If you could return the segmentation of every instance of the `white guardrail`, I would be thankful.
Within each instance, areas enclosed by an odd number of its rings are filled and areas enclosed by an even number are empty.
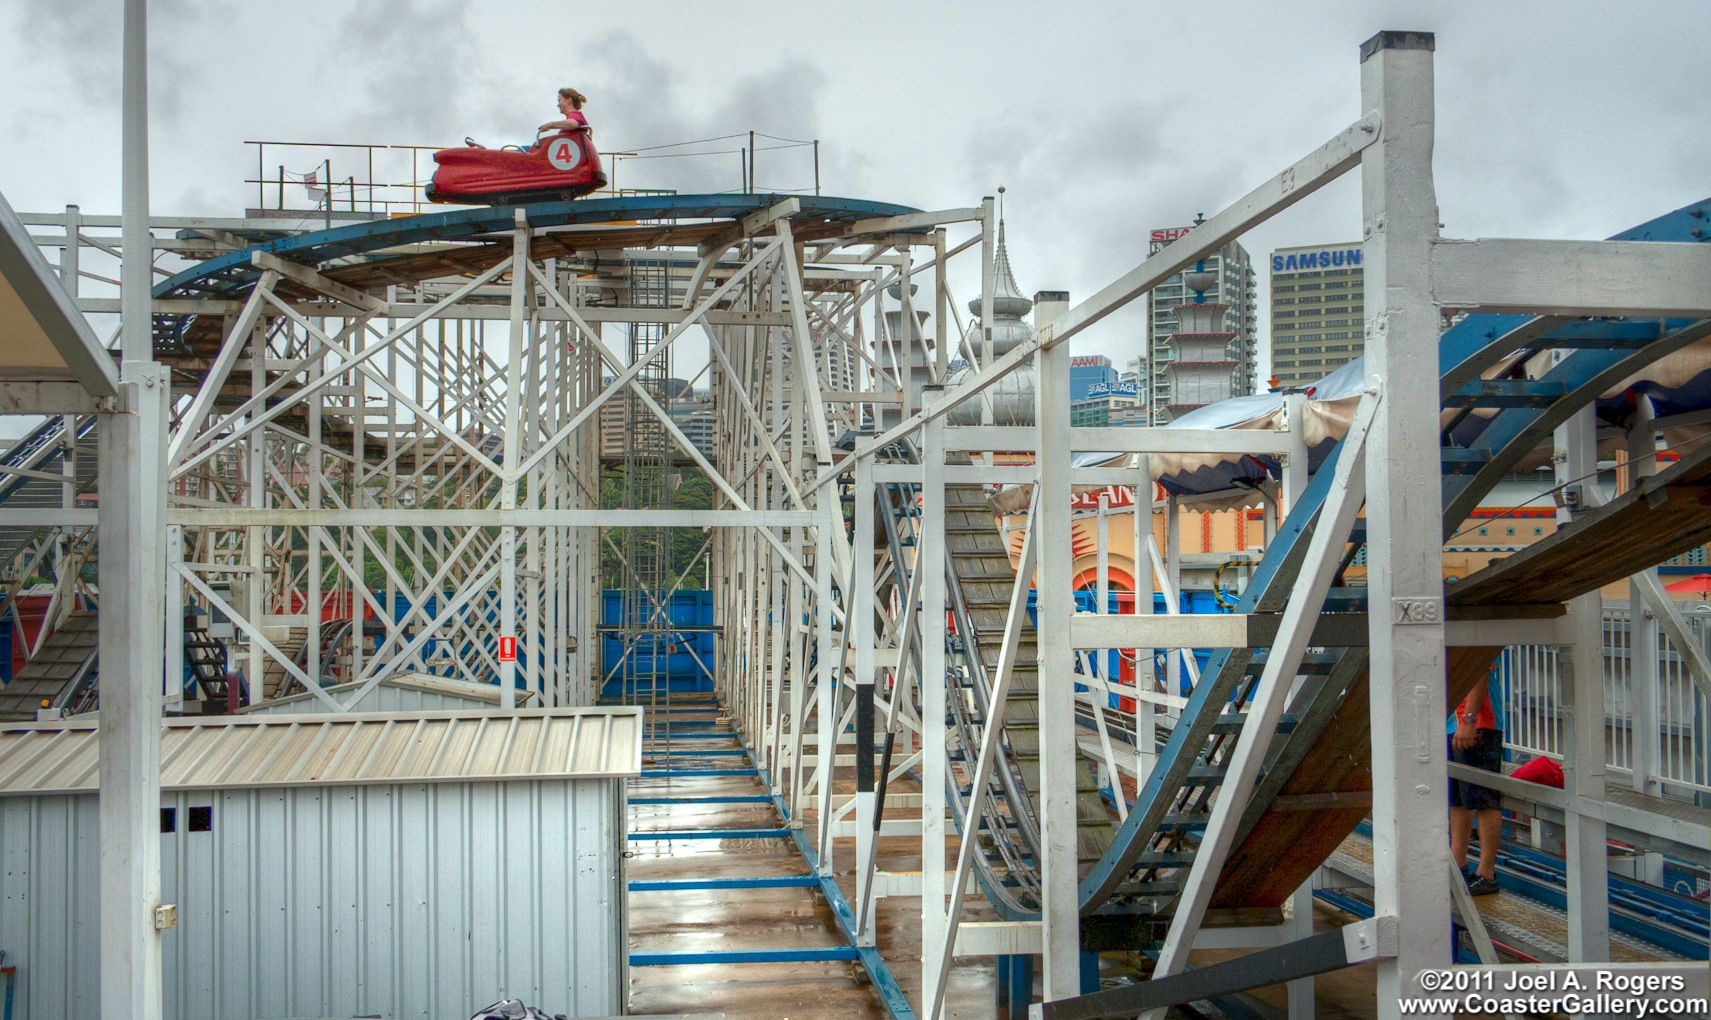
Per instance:
[[[1711,707],[1691,678],[1681,655],[1657,628],[1631,627],[1631,609],[1615,606],[1603,611],[1607,767],[1614,773],[1642,774],[1634,788],[1647,792],[1677,796],[1711,793]],[[1507,714],[1505,745],[1512,752],[1561,757],[1563,730],[1557,648],[1545,646],[1509,646],[1501,656]],[[1711,653],[1711,606],[1701,611],[1685,612],[1693,637]],[[1637,649],[1630,638],[1650,630],[1655,636],[1654,671],[1635,657],[1646,653],[1642,635]]]

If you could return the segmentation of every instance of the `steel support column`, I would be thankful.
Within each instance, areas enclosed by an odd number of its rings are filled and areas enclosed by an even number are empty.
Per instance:
[[[1154,608],[1155,573],[1151,554],[1153,543],[1151,500],[1153,486],[1145,458],[1138,458],[1137,477],[1133,492],[1132,517],[1132,572],[1135,601],[1133,612],[1137,615],[1152,615]],[[1157,760],[1155,711],[1153,703],[1135,697],[1135,774],[1137,791],[1144,786]],[[1155,650],[1151,648],[1134,648],[1134,681],[1137,692],[1156,690]]]
[[[123,364],[121,388],[127,409],[104,420],[100,435],[102,494],[99,511],[101,552],[98,573],[101,590],[110,594],[100,618],[101,705],[100,786],[102,1016],[146,1020],[162,1015],[161,939],[154,914],[160,900],[160,728],[165,596],[165,454],[166,382],[158,364],[128,361]]]
[[[1037,354],[1038,490],[1034,509],[1039,554],[1036,598],[1040,759],[1040,790],[1037,803],[1041,827],[1042,859],[1039,863],[1043,898],[1044,998],[1047,1002],[1081,994],[1077,851],[1077,748],[1070,629],[1075,607],[1072,585],[1073,553],[1072,492],[1070,482],[1070,356],[1067,344],[1060,344]]]
[[[121,413],[109,415],[100,432],[99,459],[103,485],[98,514],[100,543],[99,581],[108,603],[98,626],[102,679],[102,729],[99,761],[100,917],[100,979],[102,1015],[109,1020],[156,1020],[163,1012],[161,936],[155,920],[161,889],[159,824],[161,675],[165,581],[165,443],[168,383],[152,356],[152,237],[148,226],[149,206],[146,0],[125,0],[123,29],[122,332]]]
[[[503,447],[504,451],[500,495],[501,509],[514,510],[517,506],[518,468],[522,460],[522,370],[526,331],[526,308],[531,289],[529,277],[529,248],[530,230],[525,212],[519,208],[515,213],[511,267],[510,322],[508,334],[507,386],[505,394]],[[510,638],[512,652],[516,651],[516,525],[501,525],[499,558],[500,578],[499,633],[500,643]],[[498,671],[501,708],[515,708],[516,663],[500,660]]]
[[[1415,993],[1414,973],[1451,963],[1449,898],[1446,894],[1446,692],[1443,617],[1437,391],[1416,381],[1437,378],[1438,316],[1431,289],[1430,254],[1439,224],[1432,171],[1434,120],[1432,36],[1426,33],[1381,32],[1361,46],[1362,111],[1379,115],[1380,139],[1361,153],[1366,308],[1367,373],[1385,392],[1368,441],[1368,520],[1375,914],[1400,918],[1398,956],[1378,962],[1377,1013],[1380,1020],[1400,1020],[1400,998]],[[1399,606],[1424,605],[1422,613],[1401,613]]]
[[[872,458],[856,458],[854,468],[854,546],[849,613],[845,621],[854,651],[854,677],[856,704],[856,781],[855,806],[856,838],[855,863],[856,944],[873,946],[875,936],[869,913],[877,834],[872,830],[877,806],[875,783],[874,707],[876,667],[874,620],[875,494],[872,481]]]
[[[843,671],[842,649],[834,629],[834,543],[843,541],[838,490],[834,487],[818,492],[820,522],[815,529],[815,563],[814,624],[817,679],[816,767],[819,775],[816,797],[821,836],[818,847],[817,866],[822,877],[833,875],[834,841],[831,836],[832,799],[838,746],[842,731],[837,694]]]
[[[920,527],[914,567],[921,574],[920,629],[921,644],[922,778],[921,822],[922,924],[922,1012],[931,1009],[930,998],[938,984],[947,932],[946,896],[949,892],[945,865],[947,785],[946,595],[945,560],[946,543],[943,418],[928,421],[923,428]],[[929,385],[923,389],[922,404],[930,404],[942,397],[943,386]]]
[[[1564,649],[1558,664],[1567,664],[1562,679],[1563,702],[1568,716],[1563,728],[1565,789],[1569,794],[1596,802],[1605,800],[1606,734],[1602,608],[1602,595],[1595,591],[1569,601],[1569,626],[1575,642]],[[1604,962],[1609,960],[1608,865],[1605,821],[1575,810],[1572,799],[1565,815],[1567,867],[1568,959],[1573,962]],[[1593,509],[1601,502],[1597,473],[1597,424],[1594,407],[1588,405],[1555,430],[1556,481],[1575,497],[1558,510],[1560,527],[1567,527],[1575,512]]]
[[[1657,795],[1660,763],[1659,670],[1659,624],[1657,616],[1640,595],[1638,584],[1631,582],[1629,604],[1629,673],[1632,714],[1630,722],[1631,754],[1629,762],[1632,787],[1636,792]],[[1627,487],[1632,491],[1646,478],[1656,474],[1656,432],[1651,398],[1643,393],[1635,393],[1635,414],[1627,435]],[[1657,569],[1653,567],[1642,572],[1655,582]]]
[[[1314,931],[1312,884],[1310,879],[1293,893],[1290,900],[1291,917],[1284,922],[1289,934],[1282,937],[1289,941],[1301,941],[1313,937]],[[1288,1020],[1314,1020],[1316,1013],[1316,999],[1313,976],[1308,976],[1288,981],[1286,985]]]

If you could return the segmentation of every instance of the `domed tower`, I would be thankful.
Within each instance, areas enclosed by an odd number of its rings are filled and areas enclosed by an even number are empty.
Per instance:
[[[1033,304],[1017,285],[1007,254],[1004,223],[1000,218],[994,261],[993,321],[991,325],[991,357],[996,359],[1034,337],[1034,329],[1022,318],[1031,311]],[[1036,376],[1033,364],[1026,361],[985,391],[992,401],[993,424],[1005,426],[1032,426],[1035,422]],[[964,337],[965,347],[984,363],[988,356],[980,320],[982,300],[976,298],[967,304],[973,319]],[[946,418],[950,425],[981,425],[982,399],[974,396],[955,407]],[[972,364],[949,374],[946,380],[946,391],[953,391],[977,370]]]

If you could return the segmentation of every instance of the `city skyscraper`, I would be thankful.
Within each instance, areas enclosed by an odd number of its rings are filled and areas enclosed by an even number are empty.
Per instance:
[[[1269,376],[1285,387],[1312,383],[1364,352],[1362,248],[1360,242],[1277,249],[1270,258],[1271,350]]]
[[[1205,291],[1205,300],[1226,305],[1225,329],[1234,335],[1228,356],[1233,362],[1231,396],[1255,393],[1258,348],[1257,275],[1248,252],[1234,241],[1203,260],[1204,271],[1217,275],[1217,282]],[[1146,400],[1154,424],[1163,424],[1171,418],[1166,408],[1172,403],[1170,374],[1164,368],[1172,356],[1168,338],[1180,329],[1174,309],[1177,304],[1194,301],[1194,293],[1185,289],[1181,272],[1167,279],[1147,296],[1145,345],[1147,377]],[[1155,253],[1193,229],[1193,225],[1151,230],[1148,255]]]
[[[1119,374],[1112,364],[1109,358],[1102,355],[1082,355],[1071,358],[1070,378],[1071,382],[1071,401],[1087,400],[1090,389],[1097,385],[1108,385],[1119,381]]]

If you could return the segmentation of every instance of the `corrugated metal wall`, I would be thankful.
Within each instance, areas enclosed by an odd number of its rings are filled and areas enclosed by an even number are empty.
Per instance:
[[[163,900],[179,907],[179,926],[164,935],[166,1016],[191,1020],[324,1016],[465,1017],[496,999],[514,996],[553,1013],[600,1016],[622,1013],[627,983],[621,780],[584,779],[256,789],[167,794],[162,805],[176,809],[176,832],[162,835]],[[16,1020],[98,1019],[97,799],[81,795],[0,798],[0,946],[19,969]],[[212,807],[209,831],[190,831],[192,807]]]
[[[18,967],[14,1006],[14,1020],[99,1017],[99,979],[95,968],[99,953],[99,862],[97,800],[93,795],[67,797],[0,797],[0,947],[6,951],[8,964]],[[89,961],[87,966],[66,967],[67,961]]]

